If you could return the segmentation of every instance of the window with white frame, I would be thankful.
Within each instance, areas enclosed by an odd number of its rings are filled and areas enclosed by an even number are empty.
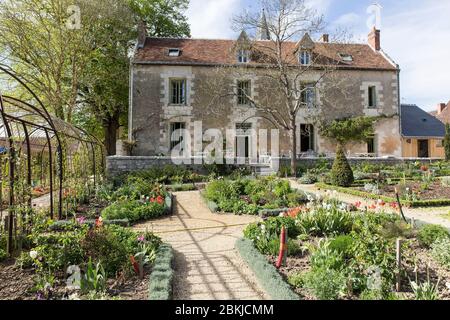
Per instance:
[[[250,104],[251,90],[251,81],[249,80],[240,80],[238,81],[237,82],[237,99],[238,105],[248,105]]]
[[[302,50],[299,55],[299,60],[301,65],[307,66],[311,64],[311,55],[310,51],[306,50]]]
[[[246,63],[250,62],[250,52],[247,50],[239,50],[238,53],[238,62],[241,63]]]
[[[368,91],[368,107],[371,108],[376,108],[377,106],[377,90],[376,86],[369,86]]]
[[[187,83],[186,79],[170,79],[170,104],[173,105],[186,105],[187,97],[186,91]]]
[[[315,101],[315,88],[314,84],[305,84],[302,86],[301,97],[301,102],[303,107],[307,107],[309,108],[314,107]]]

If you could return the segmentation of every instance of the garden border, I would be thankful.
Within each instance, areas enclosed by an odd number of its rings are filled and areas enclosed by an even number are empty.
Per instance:
[[[173,265],[174,255],[173,248],[168,244],[162,244],[159,248],[156,256],[155,261],[152,272],[149,279],[149,285],[148,289],[149,291],[148,300],[171,300],[173,293],[173,282],[174,274]]]
[[[253,271],[258,280],[260,285],[264,288],[267,294],[274,300],[300,300],[300,297],[293,291],[288,283],[283,279],[274,266],[270,264],[264,256],[256,249],[251,241],[247,239],[241,238],[236,241],[235,247],[244,261],[246,262]]]
[[[370,193],[352,189],[330,185],[325,183],[315,183],[316,187],[321,189],[330,190],[334,190],[342,193],[360,197],[368,199],[378,200],[382,200],[386,202],[398,202],[395,198],[379,195],[372,194]],[[405,201],[403,200],[401,201],[402,205],[412,208],[429,207],[450,206],[450,199],[434,199],[432,200]]]

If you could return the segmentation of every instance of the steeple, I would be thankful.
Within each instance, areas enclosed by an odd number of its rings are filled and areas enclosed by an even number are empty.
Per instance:
[[[258,24],[258,26],[256,36],[256,40],[270,40],[270,33],[268,24],[266,16],[265,11],[263,8],[262,11],[260,21]]]

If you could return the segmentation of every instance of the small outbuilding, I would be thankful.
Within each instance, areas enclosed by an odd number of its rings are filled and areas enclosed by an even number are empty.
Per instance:
[[[439,120],[416,105],[410,104],[401,104],[401,120],[402,152],[404,158],[445,158],[445,153],[443,145],[443,141],[445,134],[445,125]]]

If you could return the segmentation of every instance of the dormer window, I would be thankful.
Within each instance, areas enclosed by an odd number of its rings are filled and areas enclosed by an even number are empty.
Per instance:
[[[181,50],[177,48],[173,48],[169,49],[168,53],[169,57],[179,57],[181,54]]]
[[[241,63],[248,63],[250,60],[250,52],[247,50],[239,50],[238,53],[238,62]]]
[[[299,57],[299,61],[301,65],[307,66],[311,64],[311,55],[310,51],[304,50],[300,52]]]
[[[339,55],[342,60],[342,61],[347,62],[353,62],[353,56],[349,54],[341,53]]]

